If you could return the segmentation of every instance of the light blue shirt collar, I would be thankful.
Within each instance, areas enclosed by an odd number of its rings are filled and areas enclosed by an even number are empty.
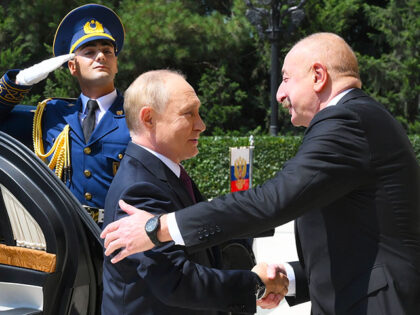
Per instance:
[[[110,93],[105,95],[95,100],[97,101],[99,106],[99,110],[105,112],[111,107],[117,97],[117,92],[115,89]],[[80,95],[83,106],[83,113],[87,114],[86,111],[87,103],[90,98],[89,98],[83,94]]]
[[[117,97],[117,92],[115,88],[111,93],[105,95],[97,99],[96,100],[98,104],[99,108],[95,113],[96,113],[96,125],[98,124],[101,119],[113,104]],[[83,110],[80,116],[81,121],[86,117],[87,113],[87,103],[90,98],[89,98],[83,94],[79,94],[82,102]]]

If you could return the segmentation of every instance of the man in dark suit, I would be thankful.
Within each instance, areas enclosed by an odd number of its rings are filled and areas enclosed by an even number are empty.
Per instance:
[[[134,206],[143,208],[159,216],[191,205],[204,199],[179,162],[197,155],[198,136],[205,130],[205,126],[199,115],[200,102],[193,89],[180,74],[166,70],[145,72],[130,85],[125,94],[125,102],[126,120],[132,139],[127,148],[126,154],[108,192],[105,205],[105,225],[128,215],[118,208],[118,201],[122,199]],[[104,288],[102,310],[102,314],[220,314],[224,312],[254,313],[256,308],[256,294],[263,294],[264,281],[267,287],[267,292],[274,291],[286,294],[287,278],[282,274],[274,281],[268,281],[265,263],[252,268],[254,272],[247,270],[218,270],[222,265],[221,253],[217,246],[187,254],[184,247],[170,243],[160,244],[153,235],[153,231],[157,232],[159,219],[149,223],[148,232],[157,245],[162,245],[151,251],[133,255],[118,264],[112,264],[109,257],[105,257],[103,276]]]
[[[242,234],[256,232],[277,226],[294,219],[299,261],[291,263],[290,281],[296,288],[289,286],[292,296],[287,298],[291,305],[311,300],[313,314],[419,314],[420,303],[420,168],[410,143],[401,125],[378,103],[361,90],[357,59],[348,44],[339,36],[329,33],[316,33],[298,42],[285,57],[283,68],[283,80],[277,92],[277,100],[288,108],[294,125],[307,127],[300,150],[274,178],[251,190],[218,198],[209,203],[201,203],[161,218],[162,226],[158,236],[161,241],[177,238],[174,227],[179,229],[182,236],[180,242],[191,248],[202,248]],[[114,261],[118,261],[129,253],[144,250],[153,246],[143,229],[138,229],[153,215],[122,205],[131,215],[129,220],[120,220],[103,232],[108,254],[118,248],[124,247]],[[197,232],[205,226],[209,228],[218,225],[220,232],[203,239],[197,238]],[[134,222],[138,230],[127,238],[127,230],[132,231]],[[275,271],[287,269],[284,264],[272,267]],[[266,300],[260,303],[268,306],[271,302]]]

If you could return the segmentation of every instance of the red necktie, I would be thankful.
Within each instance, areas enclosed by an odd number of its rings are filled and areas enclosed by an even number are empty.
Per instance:
[[[192,199],[195,204],[196,202],[194,193],[191,179],[185,170],[182,166],[180,166],[180,170],[181,170],[180,174],[180,178],[188,192]]]

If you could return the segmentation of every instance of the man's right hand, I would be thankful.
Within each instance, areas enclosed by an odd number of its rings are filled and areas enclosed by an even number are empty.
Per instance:
[[[277,276],[281,276],[281,277],[285,276],[287,280],[287,289],[283,293],[285,294],[280,294],[270,293],[261,299],[257,301],[257,305],[264,309],[271,309],[278,306],[279,304],[288,293],[289,279],[288,281],[286,270],[283,264],[270,264],[266,266],[266,275],[268,279],[275,280]]]
[[[105,238],[104,245],[106,250],[104,255],[108,256],[120,248],[121,250],[116,256],[111,259],[111,263],[116,263],[128,256],[132,254],[148,250],[154,247],[154,245],[147,235],[144,228],[145,224],[153,215],[145,211],[136,208],[126,203],[120,199],[119,204],[122,210],[126,212],[129,216],[123,218],[113,222],[106,226],[106,227],[101,234],[101,238]]]
[[[33,85],[46,78],[50,72],[54,71],[64,63],[74,58],[75,55],[73,54],[68,54],[50,58],[32,66],[21,71],[17,74],[16,79],[16,84],[24,85],[28,86]]]
[[[257,305],[263,308],[272,308],[277,306],[287,293],[288,289],[289,281],[285,273],[278,268],[274,268],[273,265],[269,265],[266,263],[259,263],[253,267],[252,271],[256,273],[264,283],[266,287],[266,294],[262,299],[257,301]]]

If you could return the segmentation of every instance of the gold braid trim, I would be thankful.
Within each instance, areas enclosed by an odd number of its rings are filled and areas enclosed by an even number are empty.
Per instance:
[[[69,134],[69,125],[67,124],[59,135],[48,153],[44,153],[44,150],[42,136],[42,116],[47,102],[51,100],[51,98],[39,103],[34,115],[33,130],[33,142],[35,154],[45,162],[46,158],[53,154],[48,166],[52,171],[55,167],[55,174],[66,183],[68,177],[70,180],[70,157]]]

